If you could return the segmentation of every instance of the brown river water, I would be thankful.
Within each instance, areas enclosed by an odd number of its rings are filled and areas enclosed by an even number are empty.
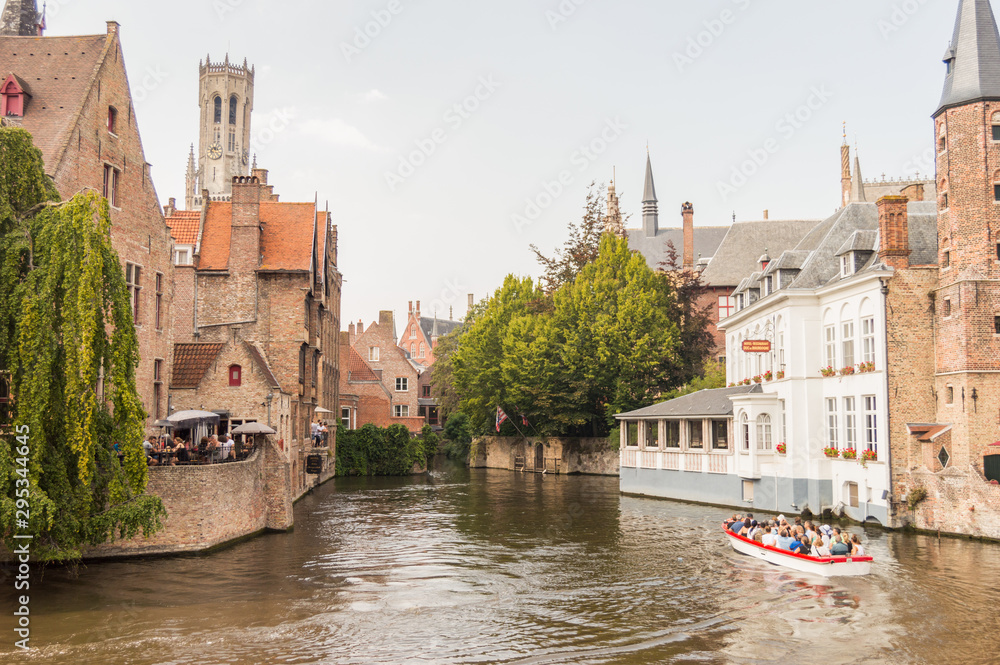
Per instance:
[[[616,478],[539,476],[443,467],[426,477],[412,479],[334,480],[297,504],[295,531],[264,536],[206,556],[91,564],[74,571],[50,569],[32,585],[32,651],[14,651],[11,613],[1,622],[0,662],[87,665],[332,663],[439,664],[478,663],[534,664],[771,663],[791,664],[894,663],[963,664],[1000,663],[1000,545],[852,527],[878,561],[870,577],[826,580],[776,568],[734,553],[717,530],[725,509],[620,496]],[[13,596],[13,579],[4,571],[0,598]]]

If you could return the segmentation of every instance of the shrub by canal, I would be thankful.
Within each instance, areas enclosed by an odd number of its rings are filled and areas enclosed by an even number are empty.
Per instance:
[[[394,425],[387,428],[380,428],[373,425],[367,425],[357,430],[339,432],[337,440],[336,476],[403,476],[412,474],[415,467],[426,468],[427,460],[437,452],[438,436],[425,426],[420,438],[413,438],[403,425]]]

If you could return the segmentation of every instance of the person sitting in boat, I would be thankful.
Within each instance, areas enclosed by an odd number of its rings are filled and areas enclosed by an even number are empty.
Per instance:
[[[864,548],[861,544],[860,540],[857,534],[852,534],[850,537],[850,541],[853,550],[851,555],[861,557],[866,556]]]
[[[822,525],[819,527],[819,531],[822,538],[825,546],[829,548],[831,544],[833,533],[833,531],[829,525]]]
[[[744,527],[744,518],[738,514],[736,517],[736,521],[731,524],[729,528],[735,534],[739,535]]]
[[[800,534],[801,535],[796,536],[794,540],[789,547],[790,551],[801,554],[808,554],[811,552],[811,548],[805,536]]]
[[[739,521],[739,515],[735,513],[731,517],[724,520],[724,525],[726,529],[730,529],[730,528],[735,522]]]
[[[775,546],[780,549],[790,551],[790,546],[794,541],[788,528],[789,527],[784,527],[779,532]]]
[[[763,545],[764,529],[758,527],[755,531],[752,539],[759,545]]]
[[[829,549],[821,536],[816,536],[813,541],[812,546],[812,556],[823,558],[829,557],[831,554]]]
[[[762,531],[762,538],[761,543],[766,546],[774,547],[776,542],[776,537],[771,525],[765,525]]]
[[[806,521],[804,525],[805,534],[809,539],[810,544],[814,540],[817,535],[816,529],[814,524],[810,521]]]
[[[830,548],[831,555],[836,556],[845,556],[850,553],[850,549],[847,544],[844,544],[843,537],[839,535],[835,535],[833,538],[832,544]]]

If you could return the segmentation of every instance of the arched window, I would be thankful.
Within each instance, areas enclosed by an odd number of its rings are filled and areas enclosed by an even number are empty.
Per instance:
[[[220,96],[216,96],[214,100],[214,122],[217,124],[221,123],[222,119],[222,101]]]
[[[416,332],[416,325],[414,324],[412,326],[411,324],[410,336],[413,338],[417,337]]]
[[[743,451],[749,451],[750,447],[750,429],[749,420],[747,415],[745,412],[741,414],[740,423],[741,446]]]
[[[762,414],[757,419],[757,450],[772,451],[772,434],[771,417],[767,414]]]
[[[229,104],[229,124],[232,125],[238,124],[237,123],[238,101],[236,96],[234,95],[230,97]]]
[[[232,365],[229,369],[229,387],[240,387],[242,382],[242,369],[240,365]]]
[[[410,354],[411,358],[416,357],[416,344],[411,342],[410,347]]]
[[[424,343],[421,342],[419,345],[419,358],[425,358],[426,355],[425,351],[425,347]]]

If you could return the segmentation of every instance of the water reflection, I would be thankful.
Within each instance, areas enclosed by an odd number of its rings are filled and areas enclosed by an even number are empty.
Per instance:
[[[990,582],[1000,573],[1000,547],[973,542],[867,531],[863,540],[879,563],[869,578],[815,579],[734,554],[716,530],[725,510],[620,496],[614,478],[557,477],[469,471],[447,466],[419,479],[337,480],[299,503],[294,532],[260,538],[209,556],[91,565],[74,574],[51,569],[32,598],[34,650],[25,659],[1,645],[0,662],[97,664],[276,663],[579,663],[635,665],[649,663],[784,663],[805,658],[824,663],[994,663],[991,634],[1000,627],[999,593]],[[11,590],[13,581],[5,575],[0,584]]]

